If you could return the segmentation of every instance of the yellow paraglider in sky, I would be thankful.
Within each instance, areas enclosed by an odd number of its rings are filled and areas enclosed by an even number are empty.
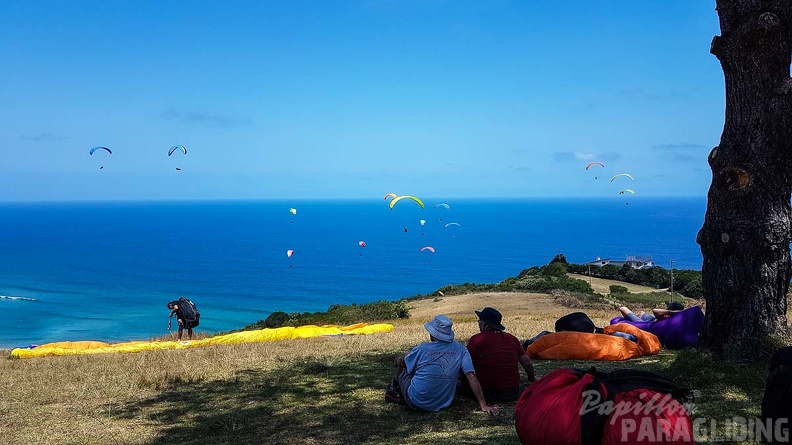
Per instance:
[[[414,201],[423,209],[425,208],[424,203],[418,198],[414,196],[408,195],[401,195],[403,196],[398,196],[394,198],[389,202],[389,207],[392,211],[395,204],[403,199],[409,199]]]

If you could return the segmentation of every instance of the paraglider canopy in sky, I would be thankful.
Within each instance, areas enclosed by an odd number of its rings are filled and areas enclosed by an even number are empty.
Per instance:
[[[427,250],[433,253],[435,252],[435,249],[433,247],[429,246],[426,246],[422,248],[421,247],[420,251],[427,251]]]
[[[93,155],[96,151],[101,150],[105,151],[109,154],[112,154],[112,152],[109,148],[102,146],[98,146],[91,148],[89,151],[89,155]],[[99,169],[101,170],[104,169],[104,165],[100,165]]]
[[[398,196],[392,199],[389,204],[389,209],[393,210],[394,205],[398,202],[404,199],[409,199],[414,201],[415,202],[423,209],[425,208],[424,203],[418,198],[414,196],[408,195],[401,195],[403,196]]]
[[[592,162],[588,164],[587,164],[585,168],[585,170],[589,170],[592,166],[597,165],[598,165],[604,168],[604,164],[603,164],[599,162]]]
[[[448,204],[444,203],[439,203],[441,204],[436,204],[433,208],[435,209],[439,207],[443,207],[447,209],[450,209],[450,206]]]
[[[112,154],[112,152],[109,148],[102,146],[98,146],[90,149],[89,154],[92,155],[98,150],[104,150],[111,154]]]
[[[289,211],[291,214],[295,215],[297,214],[297,210],[294,208],[290,208]]]
[[[388,193],[384,195],[384,200],[386,200],[390,197],[391,198],[395,198],[398,196],[394,193]]]
[[[175,145],[170,148],[168,152],[168,156],[171,156],[176,150],[181,151],[185,156],[187,153],[187,149],[182,145]]]
[[[621,177],[626,177],[634,181],[635,179],[631,174],[625,173],[621,173],[616,175],[611,178],[611,182],[613,182],[616,178]]]
[[[187,149],[182,145],[174,145],[169,149],[168,154],[169,158],[174,152],[178,151],[182,152],[185,156],[187,153]],[[181,168],[177,166],[175,170],[180,171],[182,170]]]
[[[364,247],[365,249],[366,245],[366,242],[361,240],[361,241],[358,242],[359,246]]]
[[[291,257],[293,255],[294,251],[293,249],[290,249],[286,251],[287,257]]]

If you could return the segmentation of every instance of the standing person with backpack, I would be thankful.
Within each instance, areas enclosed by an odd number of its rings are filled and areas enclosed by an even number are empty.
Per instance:
[[[188,339],[192,341],[193,329],[199,325],[200,314],[192,301],[184,297],[180,297],[178,301],[172,301],[167,304],[168,309],[172,309],[169,315],[169,323],[168,328],[170,331],[171,325],[170,319],[177,314],[178,332],[178,340],[181,342],[183,330],[186,329],[188,334]]]

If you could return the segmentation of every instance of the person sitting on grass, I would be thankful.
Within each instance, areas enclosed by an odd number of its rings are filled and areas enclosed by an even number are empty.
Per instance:
[[[666,309],[661,309],[657,308],[653,310],[651,314],[641,311],[636,314],[631,311],[628,307],[624,306],[620,307],[619,310],[623,317],[632,322],[649,321],[654,321],[667,318],[685,309],[681,302],[666,302]]]
[[[525,350],[515,336],[505,332],[505,327],[501,324],[502,316],[499,311],[491,307],[486,307],[481,311],[474,311],[479,318],[478,325],[480,332],[472,336],[467,343],[467,347],[472,359],[476,371],[476,375],[481,385],[486,401],[494,403],[512,402],[518,400],[520,393],[520,375],[518,364],[524,369],[530,383],[536,380],[532,363]],[[465,380],[460,379],[461,388],[464,393],[470,394],[470,387]]]
[[[458,376],[464,374],[477,401],[481,410],[492,415],[497,415],[499,408],[488,404],[485,399],[469,353],[465,346],[454,340],[453,322],[446,315],[438,315],[424,325],[430,336],[430,341],[416,346],[408,353],[395,359],[397,370],[392,385],[399,387],[401,398],[400,402],[413,409],[436,412],[451,405],[455,396]]]

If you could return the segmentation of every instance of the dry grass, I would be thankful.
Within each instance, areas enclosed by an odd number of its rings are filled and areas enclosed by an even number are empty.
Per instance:
[[[411,319],[396,321],[393,333],[364,336],[327,337],[314,339],[138,353],[0,360],[0,444],[276,444],[419,443],[444,444],[473,443],[505,445],[518,443],[509,407],[504,415],[493,419],[479,413],[474,402],[459,398],[452,407],[439,413],[416,413],[382,401],[384,385],[391,378],[393,357],[428,339],[422,323],[441,312],[454,318],[457,340],[465,341],[478,330],[473,310],[492,305],[504,313],[504,326],[522,340],[542,330],[552,330],[555,319],[571,311],[544,294],[490,293],[411,301]],[[685,368],[672,367],[677,353],[664,352],[659,355],[623,363],[595,363],[599,367],[608,369],[631,366],[685,373]],[[757,396],[750,391],[732,387],[729,395],[748,412],[755,409]],[[592,363],[541,361],[535,364],[540,375],[564,366],[589,367]],[[615,313],[611,310],[586,310],[597,325],[605,325]],[[718,410],[728,410],[732,402],[708,392]]]

